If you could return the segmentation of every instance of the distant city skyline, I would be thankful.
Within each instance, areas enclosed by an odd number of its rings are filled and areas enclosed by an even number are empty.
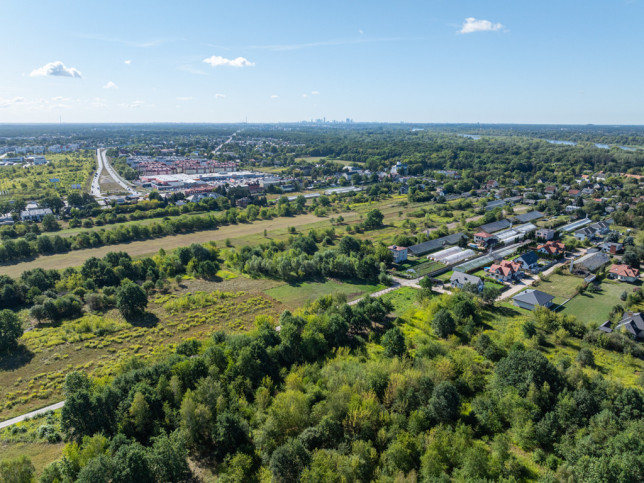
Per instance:
[[[296,122],[317,119],[362,122],[453,123],[644,124],[644,98],[640,84],[644,68],[641,59],[643,2],[639,0],[545,2],[461,1],[347,1],[305,2],[283,1],[195,2],[115,1],[97,4],[75,0],[21,2],[10,0],[3,3],[3,36],[5,45],[0,54],[0,123],[48,122],[207,122]]]

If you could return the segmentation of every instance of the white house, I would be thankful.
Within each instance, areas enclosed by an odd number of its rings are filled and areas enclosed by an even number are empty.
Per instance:
[[[407,247],[402,247],[394,245],[387,247],[393,255],[394,263],[401,263],[407,260],[408,251]]]
[[[463,272],[454,271],[450,279],[450,286],[461,289],[467,284],[471,284],[477,287],[478,291],[480,292],[484,289],[484,284],[483,280],[479,277],[472,275],[467,274]]]

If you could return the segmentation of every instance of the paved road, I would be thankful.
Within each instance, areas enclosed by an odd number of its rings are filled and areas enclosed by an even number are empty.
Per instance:
[[[236,135],[238,133],[242,130],[240,129],[231,135],[227,140],[223,142],[216,148],[212,152],[213,154],[217,154],[220,149],[226,144],[230,143],[232,140]]]
[[[0,422],[0,429],[10,426],[23,421],[27,419],[46,412],[51,411],[62,408],[64,405],[64,401],[42,408],[20,416],[7,420]]]
[[[113,180],[127,192],[132,195],[138,195],[139,193],[125,180],[116,172],[109,162],[106,153],[106,149],[102,148],[97,150],[96,154],[97,158],[97,169],[92,181],[90,194],[96,198],[100,198],[104,197],[100,189],[100,177],[103,170],[105,170]]]

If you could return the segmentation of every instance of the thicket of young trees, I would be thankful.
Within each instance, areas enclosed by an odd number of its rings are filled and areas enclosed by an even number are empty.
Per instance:
[[[469,319],[478,327],[460,343],[454,340],[449,349],[427,337],[409,341],[387,315],[392,308],[378,299],[367,299],[352,308],[333,296],[324,297],[299,314],[284,312],[275,326],[265,318],[258,318],[254,332],[241,335],[215,334],[207,341],[185,341],[173,357],[149,366],[133,360],[110,384],[95,382],[82,373],[70,373],[65,383],[66,404],[62,411],[62,427],[69,441],[63,459],[48,466],[40,481],[118,482],[131,481],[184,481],[190,474],[187,457],[213,468],[224,482],[259,481],[392,481],[403,478],[422,481],[562,481],[639,481],[644,471],[643,392],[585,374],[581,368],[594,364],[591,352],[576,360],[564,359],[555,367],[538,349],[517,343],[506,349],[482,332],[476,302],[464,293],[442,307],[455,321],[457,334],[466,334]],[[381,341],[385,351],[366,351],[366,340]],[[534,329],[547,332],[550,321],[538,315]],[[518,453],[528,454],[532,461],[528,466]]]

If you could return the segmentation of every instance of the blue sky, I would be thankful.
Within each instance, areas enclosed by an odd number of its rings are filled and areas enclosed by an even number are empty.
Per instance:
[[[357,121],[644,124],[643,0],[578,0],[529,2],[484,0],[292,1],[139,1],[3,0],[0,12],[3,17],[0,80],[0,122],[57,122],[62,115],[63,122],[237,122],[248,118],[249,122],[298,121],[314,118],[341,119],[350,117]]]

